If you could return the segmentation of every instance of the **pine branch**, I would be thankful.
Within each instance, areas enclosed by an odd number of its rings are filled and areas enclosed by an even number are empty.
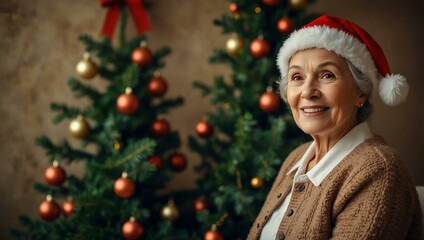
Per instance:
[[[108,79],[115,75],[120,73],[127,65],[131,64],[130,56],[132,49],[123,49],[126,50],[121,52],[115,50],[111,44],[108,38],[104,38],[100,41],[96,41],[91,37],[87,35],[80,35],[79,40],[83,42],[86,46],[86,51],[92,53],[96,54],[100,61],[99,74],[107,79]],[[112,68],[112,71],[107,69]]]
[[[120,52],[125,55],[130,55],[133,50],[134,49],[140,46],[140,43],[143,41],[148,41],[146,34],[141,36],[137,36],[128,41],[126,45],[120,46],[119,51]]]
[[[83,34],[79,36],[79,40],[84,43],[86,47],[86,51],[90,52],[94,52],[97,53],[98,57],[103,60],[107,62],[113,62],[109,60],[120,58],[116,55],[115,51],[108,38],[103,38],[101,42],[100,41],[98,42],[88,35],[84,34]]]
[[[140,161],[145,159],[152,154],[154,149],[156,145],[155,141],[147,138],[129,145],[127,149],[126,148],[122,155],[119,159],[108,159],[105,164],[104,168],[114,169],[117,168],[130,169],[140,162]]]
[[[130,63],[125,69],[122,74],[115,78],[114,87],[119,89],[120,88],[124,91],[126,87],[134,87],[135,84],[140,77],[140,69],[137,65],[131,64]]]
[[[74,118],[80,114],[81,114],[81,110],[78,108],[74,107],[70,107],[66,104],[63,104],[55,103],[54,102],[50,104],[50,108],[52,111],[59,112],[59,114],[55,116],[52,120],[54,124],[57,124],[61,122],[65,119]]]
[[[224,80],[223,76],[216,76],[215,78],[214,76],[214,81],[213,85],[211,102],[215,104],[219,103],[220,102],[225,103],[229,103],[233,101],[233,88],[227,84]]]
[[[54,197],[64,197],[69,196],[69,191],[64,187],[52,187],[46,184],[38,183],[34,183],[33,188],[36,192],[42,193],[45,195],[50,194]]]
[[[249,138],[252,136],[252,132],[253,128],[256,124],[256,122],[253,117],[250,113],[245,113],[243,116],[238,119],[236,126],[235,136],[240,145],[243,146],[245,142],[249,142]]]
[[[181,145],[181,139],[180,141],[179,134],[175,131],[173,131],[166,135],[166,136],[159,138],[156,139],[157,144],[156,151],[159,152],[163,152],[168,151],[171,149],[178,149]]]
[[[93,100],[94,100],[100,97],[101,96],[100,92],[99,92],[90,86],[88,85],[82,84],[81,82],[74,78],[70,78],[68,81],[68,84],[70,88],[74,93],[74,96],[77,98],[84,97],[84,96],[88,97]]]
[[[212,63],[216,63],[225,64],[232,68],[234,68],[236,64],[237,63],[235,59],[228,55],[228,53],[223,50],[217,49],[219,50],[215,49],[213,55],[209,58],[209,62]]]
[[[44,136],[39,136],[41,137],[36,138],[36,144],[44,148],[46,152],[46,154],[49,158],[50,163],[51,162],[56,159],[62,161],[66,160],[69,164],[75,160],[84,160],[82,159],[88,160],[93,158],[93,155],[90,154],[83,151],[77,150],[72,149],[67,140],[63,140],[58,146],[54,145],[48,137]]]
[[[222,33],[225,34],[236,32],[237,29],[239,29],[239,25],[236,23],[240,21],[236,21],[228,15],[227,14],[223,14],[219,19],[215,19],[213,20],[213,24],[217,26],[222,27]]]
[[[154,56],[159,59],[161,59],[166,56],[170,54],[171,53],[171,49],[168,47],[163,47],[159,49],[154,52]]]
[[[207,96],[208,95],[212,92],[210,87],[204,83],[199,81],[194,81],[192,85],[193,85],[193,87],[198,89],[203,93],[201,93],[203,97]]]
[[[179,106],[183,104],[184,100],[182,97],[176,97],[178,98],[170,99],[165,99],[161,101],[158,105],[154,106],[155,109],[158,114],[163,114],[168,112],[170,108],[173,108]]]

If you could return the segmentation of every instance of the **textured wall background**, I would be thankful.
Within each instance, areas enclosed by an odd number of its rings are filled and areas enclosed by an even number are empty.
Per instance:
[[[64,1],[34,0],[30,1],[0,0],[0,90],[1,94],[0,107],[0,152],[1,156],[0,175],[0,239],[9,239],[8,230],[12,227],[19,227],[18,214],[37,216],[38,203],[45,197],[37,194],[31,189],[34,181],[43,181],[43,172],[48,165],[43,151],[34,145],[34,137],[45,134],[56,140],[68,136],[68,122],[57,125],[51,123],[52,114],[49,109],[50,102],[65,102],[71,105],[85,105],[85,100],[75,100],[66,84],[68,77],[75,76],[75,64],[82,58],[83,46],[76,38],[82,33],[98,36],[106,10],[100,8],[97,1],[78,0]],[[424,12],[423,1],[417,0],[400,1],[388,0],[351,0],[341,1],[317,0],[308,10],[349,18],[369,31],[381,45],[385,51],[393,72],[401,73],[407,77],[411,86],[410,96],[406,103],[392,109],[377,102],[377,109],[371,122],[373,129],[399,150],[413,173],[417,183],[424,184],[423,168],[424,150],[420,145],[424,141],[423,114],[424,96],[423,44],[423,25],[420,16]],[[211,108],[207,99],[202,99],[198,91],[192,88],[193,79],[211,82],[213,75],[227,73],[225,68],[208,64],[207,59],[215,48],[223,47],[227,38],[221,34],[220,30],[212,25],[212,20],[228,9],[229,1],[223,0],[212,1],[204,0],[152,0],[149,15],[155,29],[148,34],[152,51],[165,45],[172,48],[173,53],[165,59],[166,65],[162,73],[169,83],[171,96],[181,95],[185,97],[185,105],[171,112],[169,118],[174,129],[178,129],[185,143],[188,135],[194,135],[194,124]],[[189,170],[179,175],[170,188],[189,188],[194,186],[194,176]],[[190,162],[189,168],[195,165],[199,159],[184,147]],[[82,175],[82,165],[65,166],[68,171]],[[101,79],[94,79],[91,84],[102,87]],[[129,31],[133,33],[132,23],[129,22]],[[77,147],[78,142],[71,142]]]

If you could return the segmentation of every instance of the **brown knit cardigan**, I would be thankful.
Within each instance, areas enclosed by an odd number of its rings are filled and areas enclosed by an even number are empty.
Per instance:
[[[421,233],[422,215],[417,193],[409,172],[394,149],[388,146],[381,137],[373,137],[360,144],[339,163],[327,176],[320,185],[316,187],[310,181],[306,183],[299,183],[295,185],[289,205],[277,232],[276,239],[344,239],[418,239]],[[258,216],[251,229],[247,239],[258,239],[263,228],[267,221],[289,192],[293,183],[293,177],[296,171],[287,174],[294,164],[299,161],[310,144],[307,143],[294,150],[287,158],[282,166],[276,179]]]

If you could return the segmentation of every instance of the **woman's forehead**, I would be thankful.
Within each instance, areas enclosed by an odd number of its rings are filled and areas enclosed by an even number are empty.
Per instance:
[[[293,55],[289,62],[289,65],[302,63],[304,61],[314,61],[318,64],[322,62],[329,62],[327,61],[333,62],[337,64],[347,65],[347,63],[346,59],[333,52],[320,48],[309,48],[311,49],[306,49],[298,51]]]

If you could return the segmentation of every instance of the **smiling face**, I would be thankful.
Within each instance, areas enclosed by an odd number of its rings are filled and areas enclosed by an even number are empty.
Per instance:
[[[321,137],[338,140],[351,129],[358,124],[357,115],[358,106],[366,101],[366,96],[360,92],[354,81],[353,77],[345,59],[332,52],[322,49],[308,49],[297,52],[291,59],[289,63],[287,93],[287,100],[290,106],[295,122],[304,132],[313,136],[314,138]]]

